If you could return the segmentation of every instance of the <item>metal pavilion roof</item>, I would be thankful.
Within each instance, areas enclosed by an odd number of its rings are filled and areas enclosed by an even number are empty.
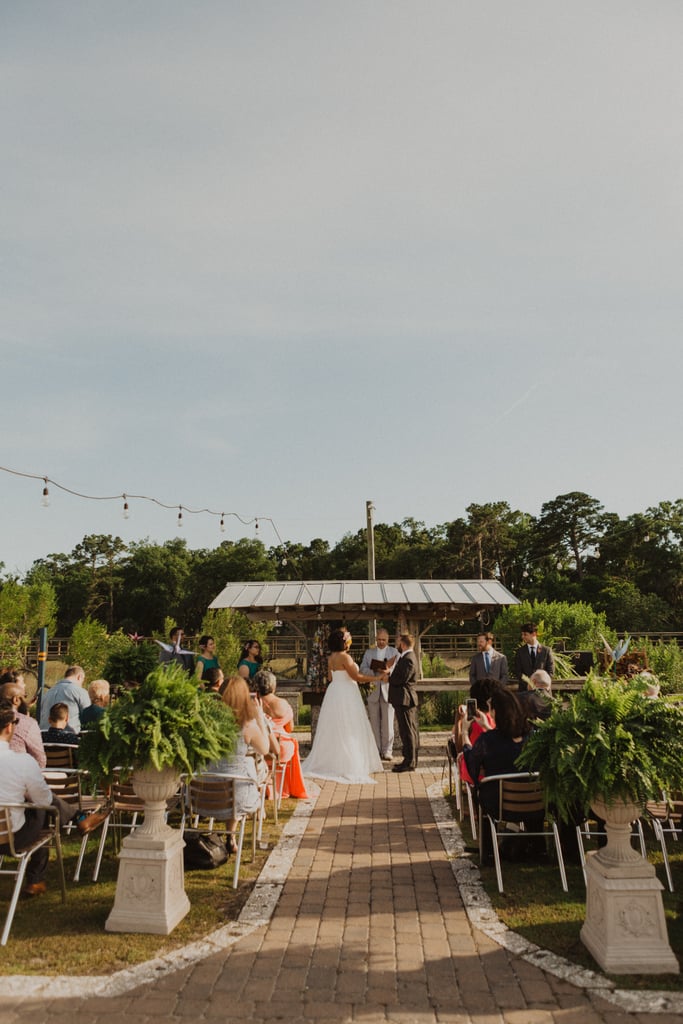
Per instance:
[[[372,618],[379,612],[410,612],[412,618],[429,618],[438,613],[455,612],[472,617],[479,609],[520,603],[518,599],[497,580],[427,580],[414,580],[263,582],[229,582],[210,605],[210,609],[227,608],[239,610],[253,619],[266,618],[284,618],[313,619],[323,614],[331,618],[353,614],[355,618]]]

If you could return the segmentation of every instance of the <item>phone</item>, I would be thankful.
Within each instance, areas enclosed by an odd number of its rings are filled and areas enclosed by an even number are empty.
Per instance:
[[[476,718],[477,710],[477,703],[476,699],[468,698],[466,702],[466,712],[468,720],[472,720]]]

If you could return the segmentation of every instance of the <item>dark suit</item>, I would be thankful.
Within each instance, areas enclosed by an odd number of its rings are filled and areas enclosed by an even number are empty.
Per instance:
[[[549,647],[539,644],[536,650],[536,656],[533,661],[528,645],[524,644],[518,648],[515,656],[514,669],[516,677],[519,681],[519,691],[527,690],[527,685],[522,679],[522,675],[529,677],[536,671],[540,669],[544,670],[552,677],[554,670],[554,660],[552,651]]]
[[[484,652],[479,652],[474,655],[470,663],[469,676],[470,685],[479,680],[486,678],[493,678],[501,681],[502,683],[507,684],[508,680],[508,666],[507,657],[492,649],[488,652],[490,657],[490,668],[488,672],[486,670]]]
[[[389,678],[389,702],[394,708],[402,745],[403,763],[414,768],[417,764],[419,745],[418,710],[418,698],[415,686],[418,676],[418,664],[414,650],[410,649],[405,651],[397,661]]]

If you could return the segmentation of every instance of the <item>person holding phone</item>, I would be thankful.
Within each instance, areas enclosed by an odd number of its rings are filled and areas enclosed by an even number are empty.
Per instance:
[[[462,752],[466,736],[472,745],[477,740],[484,730],[495,728],[495,723],[487,711],[488,702],[494,687],[498,682],[493,679],[483,679],[475,682],[470,688],[470,696],[466,703],[458,706],[452,732],[452,740],[455,747],[456,755]],[[463,781],[474,786],[474,781],[471,777],[463,757],[460,762],[460,773]],[[483,714],[483,722],[479,717],[480,708]]]

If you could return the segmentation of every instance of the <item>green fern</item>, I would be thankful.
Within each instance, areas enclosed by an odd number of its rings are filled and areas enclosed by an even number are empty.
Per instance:
[[[622,683],[590,675],[580,692],[572,697],[567,708],[555,700],[551,716],[534,730],[517,761],[518,768],[539,771],[548,804],[565,820],[571,820],[579,813],[587,812],[593,799],[598,796],[622,798],[644,805],[648,799],[661,799],[661,791],[683,788],[683,708],[663,700],[651,700],[644,696],[642,682]]]
[[[190,679],[181,666],[171,663],[154,669],[137,689],[123,692],[100,720],[97,728],[84,734],[79,749],[79,765],[88,771],[94,784],[108,781],[116,768],[121,768],[124,779],[133,768],[151,765],[157,769],[172,767],[181,772],[191,773],[216,760],[229,755],[234,748],[238,728],[230,709],[212,696],[199,692],[195,681]]]

